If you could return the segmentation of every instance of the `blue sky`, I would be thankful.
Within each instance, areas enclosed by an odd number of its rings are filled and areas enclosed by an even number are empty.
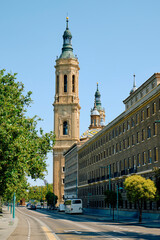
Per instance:
[[[158,0],[99,0],[67,0],[26,0],[1,0],[0,28],[1,32],[0,43],[0,69],[5,68],[7,72],[18,73],[17,79],[24,83],[26,91],[32,90],[33,103],[27,114],[31,116],[37,115],[44,119],[40,126],[47,132],[53,129],[53,108],[52,104],[54,100],[55,72],[54,68],[56,56],[60,56],[62,45],[62,36],[66,26],[65,20],[68,13],[69,19],[69,28],[73,36],[72,43],[74,52],[78,57],[80,67],[79,84],[79,93],[81,109],[80,116],[80,132],[81,134],[88,129],[90,121],[90,110],[94,104],[94,94],[96,90],[96,84],[98,81],[102,104],[106,111],[106,124],[110,122],[124,110],[123,100],[128,96],[133,84],[133,75],[135,72],[137,88],[155,72],[160,72],[160,13],[160,1]],[[52,154],[49,154],[47,161],[48,167],[48,174],[45,179],[50,183],[52,182]],[[34,182],[30,180],[31,184],[43,184],[43,181]]]

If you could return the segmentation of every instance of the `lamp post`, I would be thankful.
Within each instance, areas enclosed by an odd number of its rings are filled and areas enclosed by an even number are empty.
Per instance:
[[[105,168],[109,169],[109,191],[111,191],[111,166],[110,165],[108,166],[101,166],[101,168]],[[111,204],[109,204],[110,214],[111,216]]]
[[[119,210],[118,212],[119,202],[118,204],[119,200],[118,196],[119,190],[119,189],[123,189],[123,187],[118,187],[118,183],[117,186],[117,220],[119,220]]]
[[[15,194],[14,192],[13,199],[13,220],[15,217]]]

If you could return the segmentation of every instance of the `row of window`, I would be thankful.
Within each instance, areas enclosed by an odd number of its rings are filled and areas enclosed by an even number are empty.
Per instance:
[[[98,208],[104,208],[108,207],[109,209],[109,205],[105,202],[105,200],[90,200],[86,203],[87,207]],[[130,202],[126,200],[122,200],[119,204],[119,208],[130,209],[138,209],[138,205],[135,203]],[[152,201],[148,201],[148,205],[146,201],[144,201],[142,207],[142,209],[147,210],[152,210],[153,208],[153,203]],[[158,207],[157,205],[157,209],[158,211]],[[85,204],[84,200],[83,201]]]
[[[133,117],[129,120],[128,120],[122,124],[118,127],[115,128],[111,131],[105,135],[100,139],[92,144],[91,146],[84,150],[79,154],[79,158],[81,158],[93,151],[97,148],[101,146],[107,142],[110,141],[116,137],[120,136],[123,132],[124,133],[132,128],[133,128],[141,122],[143,122],[145,119],[150,117],[151,115],[151,108],[152,110],[152,114],[155,114],[156,112],[156,102],[154,102],[153,101],[152,106],[153,107],[147,106],[146,110],[146,115],[144,109],[139,113],[138,113]],[[155,135],[155,129],[156,125],[153,125],[153,135]],[[160,111],[160,98],[159,101],[159,108],[158,108]],[[146,116],[145,118],[145,114]]]
[[[98,168],[93,170],[89,172],[88,173],[88,178],[86,174],[79,174],[79,181],[81,182],[88,179],[88,183],[104,180],[108,178],[113,178],[121,176],[126,175],[137,172],[137,168],[144,166],[153,162],[157,162],[158,160],[158,147],[154,147],[153,149],[150,149],[141,153],[139,153],[135,156],[134,154],[132,157],[129,157],[111,164],[104,167],[96,167]]]
[[[155,123],[153,123],[153,128],[151,133],[151,128],[149,125],[146,130],[144,129],[142,129],[140,133],[139,130],[137,133],[127,137],[128,138],[124,139],[118,143],[109,147],[102,152],[96,155],[92,156],[89,158],[85,159],[81,162],[79,164],[80,169],[93,164],[105,158],[110,157],[110,156],[120,152],[123,150],[125,150],[131,146],[133,146],[136,144],[140,143],[140,140],[143,141],[147,138],[148,139],[150,139],[152,135],[155,136],[157,135],[157,124]]]
[[[67,92],[68,90],[68,84],[67,75],[64,75],[64,79],[63,84],[64,82],[64,92]],[[56,94],[59,94],[59,75],[57,75],[56,84]],[[72,75],[72,92],[75,92],[75,75]]]

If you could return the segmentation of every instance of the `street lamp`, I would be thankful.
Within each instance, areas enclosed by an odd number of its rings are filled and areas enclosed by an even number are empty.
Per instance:
[[[123,189],[123,187],[118,187],[118,183],[117,186],[117,220],[119,220],[119,213],[118,209],[119,205],[118,203],[119,199],[118,198],[118,194],[120,189]]]
[[[111,191],[111,166],[110,165],[108,166],[101,166],[101,168],[107,168],[108,169],[109,167],[109,191]],[[111,204],[109,204],[110,214],[111,216]]]

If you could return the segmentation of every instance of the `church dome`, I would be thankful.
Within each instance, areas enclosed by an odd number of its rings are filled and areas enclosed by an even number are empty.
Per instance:
[[[91,116],[100,116],[100,114],[97,109],[94,108],[91,112]]]

